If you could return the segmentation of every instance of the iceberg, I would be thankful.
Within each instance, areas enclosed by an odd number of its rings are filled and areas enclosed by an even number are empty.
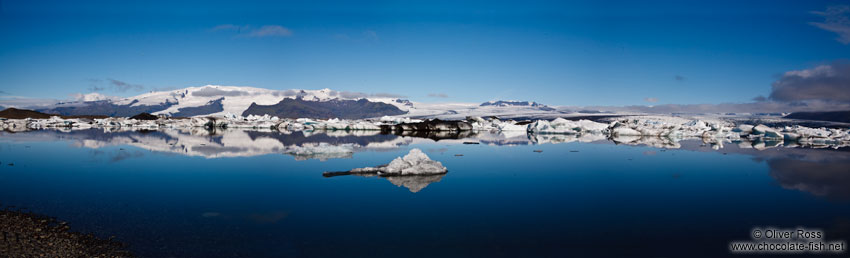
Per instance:
[[[442,174],[447,173],[447,168],[442,165],[441,162],[432,160],[419,149],[412,149],[405,157],[398,157],[388,164],[385,168],[382,174],[387,175],[419,175]]]
[[[330,177],[343,175],[372,176],[377,175],[386,179],[396,186],[403,187],[414,193],[418,192],[427,187],[430,183],[439,182],[447,172],[447,168],[443,166],[441,162],[432,160],[424,153],[419,149],[414,148],[405,157],[397,157],[388,164],[372,167],[356,168],[348,171],[338,172],[324,172],[323,177]]]
[[[783,135],[779,133],[779,131],[761,124],[756,126],[752,129],[752,131],[751,135],[756,135],[761,136],[764,138],[776,139],[777,138],[783,138]]]
[[[562,118],[557,118],[552,121],[542,120],[538,120],[528,125],[528,131],[533,133],[552,134],[569,134],[592,133],[605,133],[609,131],[608,124],[600,123],[582,119],[583,120],[573,121]]]
[[[447,169],[441,162],[432,160],[423,152],[417,148],[413,148],[408,154],[403,157],[397,157],[388,164],[372,167],[356,168],[348,171],[340,172],[325,172],[324,176],[330,176],[354,174],[376,174],[382,176],[396,176],[419,175],[434,175],[447,173]]]

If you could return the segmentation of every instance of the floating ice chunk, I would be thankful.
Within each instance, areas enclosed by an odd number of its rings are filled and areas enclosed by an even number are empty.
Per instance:
[[[395,159],[386,166],[383,172],[386,174],[411,175],[443,174],[447,172],[447,168],[442,165],[441,162],[432,160],[419,149],[412,149],[407,155],[402,158],[400,157]]]
[[[739,125],[732,131],[740,133],[742,135],[746,135],[751,133],[754,127],[753,125],[746,124],[743,124]]]
[[[502,123],[498,126],[498,130],[501,131],[527,131],[528,126],[526,125],[518,125],[511,123]]]
[[[552,121],[539,120],[529,125],[527,131],[535,133],[569,134],[590,133],[603,133],[608,131],[608,125],[606,124],[585,120],[572,121],[561,118],[557,118]]]
[[[354,146],[351,144],[333,145],[323,142],[322,143],[316,144],[311,143],[300,146],[294,146],[288,147],[282,152],[296,157],[296,159],[318,159],[322,161],[333,158],[350,158],[354,151]]]
[[[778,131],[774,129],[761,124],[759,125],[754,127],[752,133],[754,135],[760,135],[764,137],[765,138],[783,138],[783,135]]]
[[[611,126],[611,131],[612,135],[617,136],[639,136],[643,134],[643,133],[629,127],[622,123],[616,122],[614,122]]]
[[[412,149],[408,154],[403,157],[398,157],[388,164],[375,167],[356,168],[344,173],[353,174],[377,174],[383,176],[396,176],[419,175],[428,175],[443,174],[447,173],[447,169],[441,162],[432,160],[419,149]]]

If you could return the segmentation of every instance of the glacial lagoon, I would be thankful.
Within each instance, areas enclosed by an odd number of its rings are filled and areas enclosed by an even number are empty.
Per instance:
[[[564,256],[659,257],[684,253],[708,257],[729,256],[729,242],[749,239],[752,227],[802,227],[822,229],[828,240],[849,240],[850,236],[850,153],[847,148],[804,148],[777,142],[749,142],[705,143],[698,139],[675,140],[654,138],[610,139],[601,135],[576,136],[487,133],[396,135],[365,131],[282,132],[267,130],[168,130],[115,131],[92,129],[67,131],[45,130],[0,134],[0,204],[3,208],[47,215],[69,223],[73,231],[118,240],[139,257],[361,257],[378,256],[413,257],[560,257]],[[359,176],[355,175],[326,177],[322,173],[385,164],[415,148],[449,168],[447,174],[403,177]]]

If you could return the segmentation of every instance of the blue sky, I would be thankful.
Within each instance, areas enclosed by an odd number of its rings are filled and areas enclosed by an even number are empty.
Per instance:
[[[210,1],[184,2],[124,1],[5,1],[0,2],[0,95],[64,99],[75,93],[97,92],[108,95],[129,96],[155,90],[212,84],[262,87],[273,89],[321,89],[405,95],[413,101],[438,102],[480,102],[497,99],[532,100],[551,105],[642,105],[750,102],[757,96],[771,96],[772,85],[787,71],[810,69],[850,57],[850,48],[838,33],[812,24],[825,22],[824,15],[818,15],[830,7],[848,5],[848,1],[596,1],[466,1],[406,1],[348,2],[314,1],[282,2]]]

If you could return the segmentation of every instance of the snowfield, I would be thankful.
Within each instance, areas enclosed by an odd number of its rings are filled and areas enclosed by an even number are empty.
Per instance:
[[[291,99],[300,98],[308,101],[351,100],[367,99],[372,102],[380,102],[393,105],[406,112],[410,107],[396,98],[368,96],[352,93],[335,91],[330,89],[310,90],[295,89],[287,90],[273,90],[261,88],[237,86],[206,85],[199,87],[190,87],[177,90],[152,92],[125,98],[108,98],[104,96],[85,96],[82,101],[102,100],[111,99],[113,104],[121,105],[140,106],[144,105],[151,106],[169,103],[174,104],[164,110],[154,112],[155,115],[173,115],[178,113],[180,109],[201,107],[213,104],[220,100],[223,110],[219,112],[205,114],[201,116],[224,116],[230,114],[242,114],[253,103],[261,105],[274,105],[284,99]]]

